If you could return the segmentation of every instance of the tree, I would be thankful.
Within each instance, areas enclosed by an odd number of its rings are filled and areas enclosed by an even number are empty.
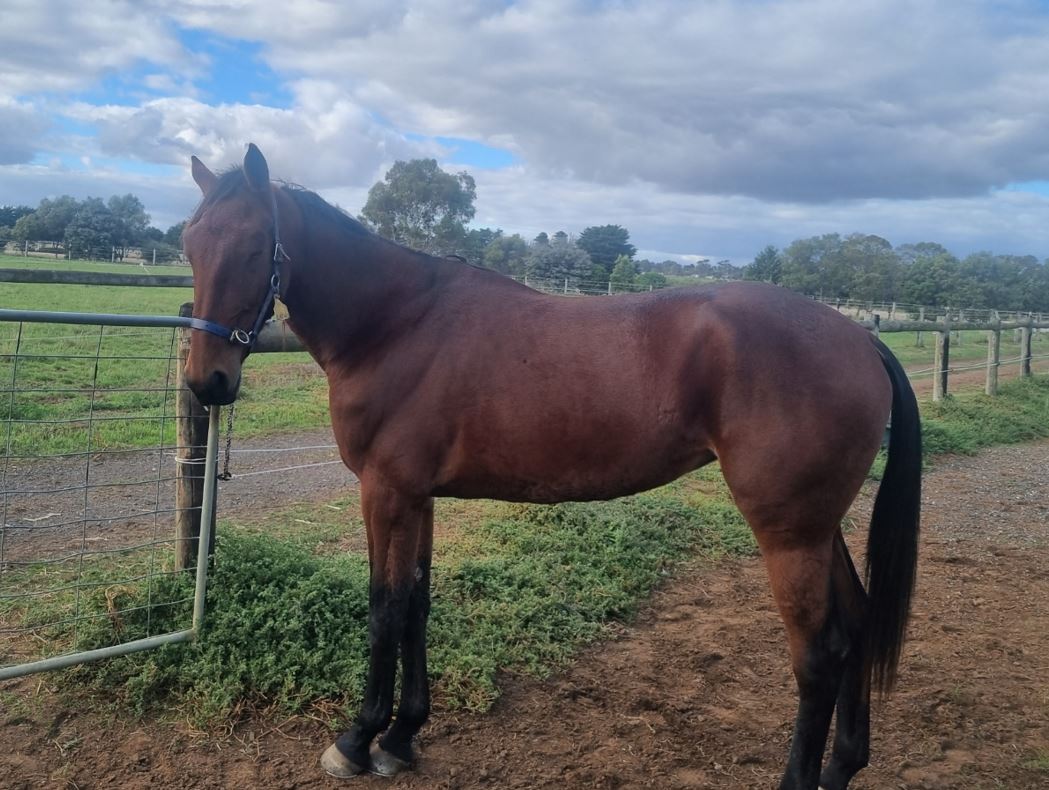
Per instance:
[[[898,296],[901,301],[912,304],[935,306],[945,306],[960,297],[961,284],[959,260],[945,251],[932,254],[924,254],[914,259],[902,274]]]
[[[729,259],[722,259],[717,262],[714,268],[714,275],[717,279],[730,281],[742,279],[742,269],[733,265]]]
[[[575,244],[589,255],[595,266],[595,272],[599,269],[603,272],[603,279],[608,278],[618,258],[622,255],[632,259],[636,252],[636,247],[629,242],[629,232],[624,228],[618,225],[589,226],[582,231]]]
[[[361,213],[362,220],[382,236],[416,249],[436,254],[445,254],[459,251],[464,245],[466,234],[465,225],[475,214],[476,189],[474,180],[466,171],[453,175],[440,170],[435,159],[416,159],[396,162],[386,174],[384,180],[373,185]]]
[[[159,243],[164,243],[164,232],[155,226],[149,226],[143,231],[140,241],[140,246],[144,247],[149,246],[155,246]]]
[[[107,205],[111,215],[113,228],[112,235],[112,242],[116,248],[116,255],[118,259],[123,260],[129,247],[138,246],[142,240],[145,230],[149,225],[150,219],[141,200],[136,196],[130,193],[122,196],[110,196]]]
[[[772,283],[779,283],[782,271],[782,261],[778,249],[772,245],[768,245],[755,257],[754,261],[743,269],[743,279],[748,280],[762,281]]]
[[[939,243],[933,242],[919,242],[899,245],[896,249],[896,254],[902,265],[909,266],[919,259],[933,257],[937,255],[950,255],[949,251]]]
[[[653,289],[658,289],[666,287],[668,281],[666,276],[660,272],[656,271],[648,271],[640,274],[636,279],[637,285]]]
[[[638,272],[635,264],[627,255],[623,254],[617,258],[610,274],[610,281],[613,285],[622,286],[628,286],[634,284]]]
[[[108,206],[99,198],[87,198],[80,207],[66,229],[64,241],[72,256],[93,259],[109,259],[114,243],[114,236],[117,231],[116,222]]]
[[[48,241],[56,248],[65,237],[67,228],[80,208],[82,204],[70,195],[64,195],[54,199],[44,198],[33,213],[24,216],[17,221],[14,228],[14,237],[20,241]]]
[[[168,228],[164,234],[164,242],[173,247],[181,249],[182,245],[182,232],[187,222],[183,221]]]
[[[0,227],[5,227],[12,228],[18,220],[23,216],[33,213],[34,209],[25,205],[16,206],[4,205],[0,207]]]
[[[896,283],[900,267],[898,258],[889,242],[880,236],[863,234],[851,234],[845,238],[839,251],[841,268],[849,274],[848,296],[855,299],[886,302],[892,301],[896,292]]]
[[[502,237],[502,230],[498,229],[494,230],[490,228],[470,229],[466,234],[462,252],[464,258],[472,263],[481,264],[487,247],[497,238]]]
[[[561,240],[556,236],[549,244],[533,244],[527,262],[527,274],[531,277],[539,279],[551,279],[559,282],[565,280],[578,282],[585,279],[589,274],[593,264],[587,253],[567,240],[567,234]]]
[[[528,246],[524,239],[519,235],[504,236],[500,234],[490,242],[483,252],[483,265],[489,268],[511,276],[522,276],[527,273],[529,251]]]
[[[21,216],[15,223],[12,229],[12,239],[19,242],[32,241],[43,238],[43,225],[35,212]]]
[[[781,284],[801,293],[834,298],[847,298],[849,294],[850,273],[843,269],[841,251],[843,241],[837,233],[793,241],[782,253]]]

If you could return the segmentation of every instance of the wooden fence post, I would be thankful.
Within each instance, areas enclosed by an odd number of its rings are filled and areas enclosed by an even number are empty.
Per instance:
[[[925,348],[924,341],[923,333],[920,329],[916,334],[916,347],[921,348]],[[919,312],[919,321],[925,321],[925,307],[920,305]]]
[[[949,318],[945,317],[942,329],[937,330],[937,338],[934,362],[933,401],[941,401],[948,393],[948,378],[950,343],[950,327]]]
[[[1031,369],[1032,355],[1032,339],[1033,329],[1032,325],[1033,319],[1029,313],[1025,326],[1021,327],[1021,377],[1029,377],[1032,373]]]
[[[204,490],[204,464],[208,426],[208,413],[186,384],[185,367],[192,330],[180,328],[176,364],[176,437],[175,570],[195,568]],[[179,316],[192,316],[192,302],[180,306]],[[214,517],[211,532],[212,544],[209,548],[209,555],[214,549]]]
[[[986,374],[985,392],[987,395],[994,396],[998,394],[998,371],[1000,360],[1000,354],[1001,332],[999,328],[994,330],[989,330],[987,335],[988,343],[987,369]]]

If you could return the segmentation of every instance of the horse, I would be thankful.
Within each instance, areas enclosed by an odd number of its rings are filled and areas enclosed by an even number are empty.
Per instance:
[[[363,702],[353,724],[322,753],[321,768],[346,779],[366,771],[388,776],[413,767],[413,739],[430,714],[426,635],[430,596],[434,497],[486,498],[535,503],[608,499],[651,489],[717,460],[736,505],[754,533],[785,630],[799,702],[781,790],[842,790],[869,760],[871,690],[892,690],[909,615],[917,563],[921,480],[921,431],[916,398],[897,359],[873,334],[826,306],[767,283],[727,283],[585,299],[542,294],[494,271],[408,249],[381,237],[305,188],[272,182],[265,156],[251,143],[241,165],[217,175],[192,156],[191,171],[204,196],[182,235],[193,273],[194,330],[186,365],[186,382],[203,404],[230,404],[237,396],[242,366],[277,298],[288,308],[288,323],[328,378],[331,421],[342,461],[358,477],[370,567],[368,635],[370,654]],[[864,588],[842,536],[841,523],[879,452],[891,413],[887,460],[870,519]],[[834,710],[837,726],[829,760],[823,760]],[[393,716],[398,658],[402,688]]]

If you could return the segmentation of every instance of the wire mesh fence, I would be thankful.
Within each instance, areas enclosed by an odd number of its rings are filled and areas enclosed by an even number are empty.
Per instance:
[[[204,475],[204,466],[176,472],[176,456],[188,449],[176,446],[176,329],[169,325],[160,327],[61,324],[0,320],[0,611],[0,678],[12,673],[12,667],[182,632],[184,638],[194,624],[195,592],[193,575],[174,570],[176,479],[178,475]]]

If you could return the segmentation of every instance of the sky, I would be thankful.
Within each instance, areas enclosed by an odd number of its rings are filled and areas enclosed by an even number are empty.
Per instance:
[[[874,233],[898,244],[936,240],[960,256],[979,250],[1049,257],[1049,3],[1032,0],[728,0],[257,0],[181,0],[4,0],[0,38],[0,204],[37,204],[44,196],[137,194],[162,230],[189,215],[200,196],[188,172],[193,153],[215,170],[241,162],[248,141],[261,146],[274,177],[305,186],[356,215],[370,188],[396,160],[432,156],[448,172],[468,171],[478,184],[474,227],[496,227],[532,238],[541,231],[577,234],[589,225],[622,224],[643,258],[748,262],[762,247],[824,233]]]

